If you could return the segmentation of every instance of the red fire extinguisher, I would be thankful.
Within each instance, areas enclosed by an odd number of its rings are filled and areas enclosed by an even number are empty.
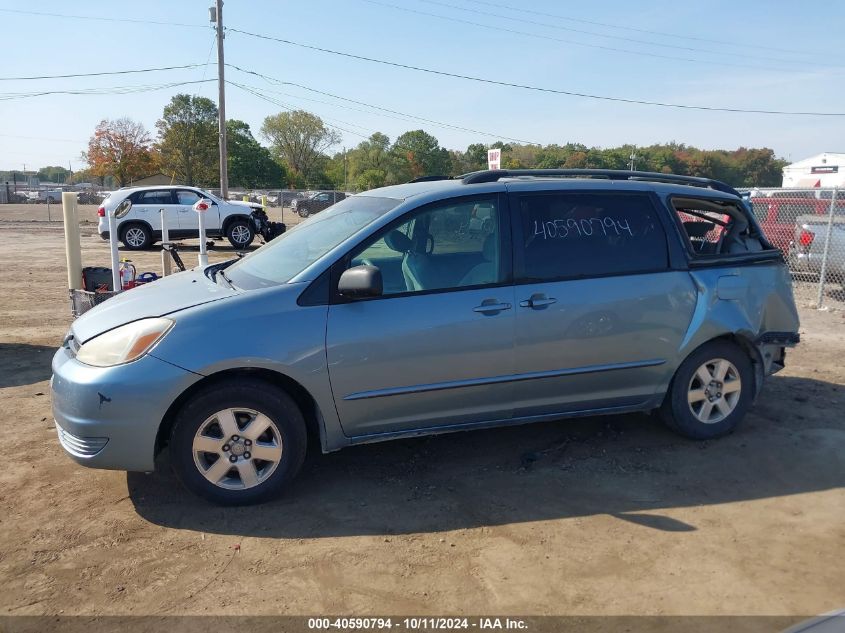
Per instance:
[[[121,259],[120,266],[120,272],[121,286],[124,291],[135,287],[136,272],[136,268],[131,262],[131,260],[125,259]]]

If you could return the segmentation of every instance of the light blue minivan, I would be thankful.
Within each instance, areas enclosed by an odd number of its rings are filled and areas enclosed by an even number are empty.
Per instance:
[[[76,320],[53,361],[53,410],[61,445],[78,463],[97,468],[152,471],[157,453],[167,445],[175,472],[188,489],[219,504],[238,504],[265,501],[289,485],[302,464],[310,438],[326,452],[365,442],[578,416],[656,410],[673,429],[692,439],[712,438],[732,431],[752,404],[766,376],[784,367],[785,349],[798,343],[798,318],[783,254],[771,246],[737,192],[719,181],[662,174],[592,170],[492,171],[377,189],[345,199],[245,257],[175,275],[112,298]]]

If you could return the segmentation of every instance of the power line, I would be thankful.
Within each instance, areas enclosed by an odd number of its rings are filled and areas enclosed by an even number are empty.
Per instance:
[[[517,22],[592,36],[629,42],[658,47],[667,48],[749,59],[754,59],[771,62],[788,63],[796,64],[805,62],[801,60],[766,57],[726,51],[722,51],[685,46],[663,42],[656,42],[640,39],[563,26],[540,21],[524,19],[493,12],[456,6],[452,4],[435,0],[419,0],[422,2],[455,10],[488,17],[494,17]],[[836,65],[813,62],[817,65],[834,66]]]
[[[227,27],[228,31],[248,36],[339,56],[399,68],[482,83],[533,91],[606,101],[668,108],[735,113],[798,116],[840,117],[845,116],[845,112],[782,111],[775,110],[733,108],[684,104],[633,99],[534,86],[490,79],[482,78],[369,57],[311,45],[271,36],[259,34],[235,28]]]
[[[621,48],[598,44],[591,44],[544,34],[523,31],[480,23],[451,16],[447,16],[409,8],[375,0],[363,0],[371,4],[394,9],[410,13],[483,28],[491,30],[513,34],[539,39],[558,42],[583,47],[645,57],[703,64],[756,69],[754,70],[782,70],[771,67],[747,64],[738,64],[721,61],[705,60],[688,57],[681,57]]]
[[[266,96],[266,93],[270,93],[303,100],[333,106],[337,105],[328,102],[299,96],[283,92],[255,86],[237,83],[227,79],[227,83],[234,85],[242,89],[249,89],[258,92]],[[331,118],[320,115],[320,118],[325,121],[333,121],[340,124],[360,129],[369,132],[372,128],[354,123],[334,118]],[[291,111],[293,111],[301,108],[293,104],[279,100],[279,104]],[[344,130],[349,132],[355,134],[352,131]],[[364,112],[362,109],[357,111]]]
[[[446,123],[379,106],[334,94],[297,83],[285,81],[253,71],[249,71],[232,64],[226,65],[243,73],[253,75],[277,84],[293,86],[304,90],[336,99],[360,105],[383,112],[393,114],[407,119],[419,121],[446,128],[458,130],[504,140],[533,145],[540,145],[539,143],[474,129],[458,125]],[[337,105],[324,102],[320,102],[329,105]],[[355,111],[366,112],[361,110]]]
[[[750,48],[806,55],[818,55],[813,53],[789,49],[733,42],[725,40],[697,37],[690,35],[631,27],[596,21],[576,18],[569,16],[545,12],[490,2],[486,0],[464,0],[473,4],[491,7],[501,8],[512,11],[554,18],[566,21],[610,28],[666,37],[676,38],[686,40],[691,40],[743,48]]]
[[[203,64],[188,64],[186,65],[159,67],[126,70],[68,74],[35,76],[0,77],[0,81],[14,81],[37,80],[71,78],[133,74],[173,70],[197,68],[203,66]]]
[[[30,136],[26,136],[7,134],[0,133],[0,137],[11,138],[23,139],[28,140],[38,140],[56,142],[65,142],[78,144],[88,142],[86,141],[75,140],[58,138],[53,138]]]
[[[59,18],[128,23],[147,24],[208,29],[210,26],[195,24],[128,18],[119,18],[98,16],[65,14],[48,12],[35,11],[0,8],[0,12],[47,17],[55,17]]]
[[[83,89],[75,90],[58,90],[42,91],[26,93],[0,93],[0,101],[28,98],[51,95],[89,95],[128,94],[160,90],[170,88],[202,83],[216,80],[210,79],[205,80],[200,80],[168,83],[164,84],[156,84]]]
[[[228,80],[227,83],[234,86],[263,100],[289,112],[295,111],[295,108],[272,97],[267,96],[256,89]],[[326,124],[329,127],[365,139],[370,137],[336,125]]]

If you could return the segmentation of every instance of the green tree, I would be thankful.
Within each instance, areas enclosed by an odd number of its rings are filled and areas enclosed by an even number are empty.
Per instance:
[[[61,166],[47,166],[39,169],[36,175],[40,181],[63,183],[68,179],[70,172],[68,169]]]
[[[488,149],[486,145],[479,143],[469,144],[464,155],[464,165],[466,168],[466,172],[477,171],[482,170],[487,168],[487,153]]]
[[[365,191],[383,186],[386,184],[387,174],[384,170],[378,169],[367,169],[358,176],[355,182],[356,186],[359,191]]]
[[[219,185],[219,163],[218,110],[213,101],[204,97],[179,94],[174,96],[164,109],[162,117],[157,123],[162,170],[167,174],[188,185]]]
[[[227,121],[228,176],[230,184],[246,188],[280,188],[287,185],[285,169],[273,159],[269,150],[258,143],[252,134],[249,125],[242,121],[232,119]]]
[[[406,182],[415,178],[428,175],[446,175],[450,172],[451,163],[448,150],[441,148],[436,138],[422,130],[415,130],[404,133],[397,138],[391,149],[392,164],[389,179],[394,182]]]
[[[262,136],[270,142],[270,150],[275,159],[288,167],[293,176],[308,179],[318,175],[318,171],[324,166],[320,163],[325,160],[324,152],[340,142],[340,135],[335,129],[327,127],[317,115],[301,110],[290,112],[284,112],[266,117],[261,129]]]

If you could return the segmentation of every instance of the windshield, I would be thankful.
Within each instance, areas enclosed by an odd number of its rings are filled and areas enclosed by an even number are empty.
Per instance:
[[[265,287],[286,283],[339,244],[376,219],[399,204],[400,200],[359,195],[350,197],[313,216],[227,268],[225,273],[235,286],[248,289]]]

